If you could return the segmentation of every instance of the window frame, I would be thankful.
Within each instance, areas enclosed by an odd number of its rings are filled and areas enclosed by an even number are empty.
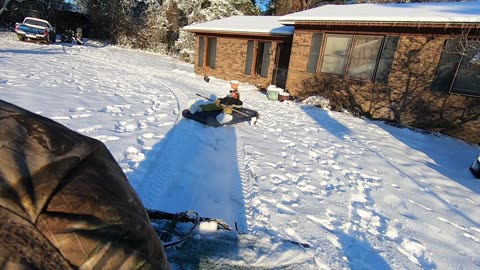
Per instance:
[[[315,74],[322,74],[328,76],[332,76],[348,80],[364,81],[369,82],[375,83],[377,71],[384,47],[385,47],[385,40],[390,36],[375,34],[377,35],[372,35],[361,33],[357,34],[353,33],[332,33],[325,32],[323,35],[320,55],[318,60],[317,69]],[[358,37],[375,37],[380,38],[380,44],[376,53],[375,62],[372,73],[369,79],[365,79],[349,77],[349,68],[351,64],[352,56],[354,50],[355,38]],[[339,36],[348,37],[350,41],[347,48],[345,56],[345,62],[342,69],[342,74],[338,74],[326,72],[322,72],[322,68],[324,63],[325,55],[325,51],[327,46],[328,38],[333,36]]]
[[[461,72],[466,69],[464,65],[466,51],[460,52],[448,52],[448,50],[453,48],[447,48],[447,47],[456,45],[449,45],[449,42],[455,43],[459,41],[461,42],[460,39],[446,39],[443,44],[442,49],[442,53],[440,57],[430,89],[433,91],[442,92],[448,92],[448,94],[455,94],[464,96],[475,97],[480,97],[480,90],[476,90],[464,89],[455,88],[455,84],[458,79],[462,76]],[[449,78],[448,83],[448,88],[443,88],[440,86],[436,85],[442,63],[442,58],[449,54],[458,54],[456,59],[450,65],[455,67],[451,71],[453,74],[452,78]],[[478,49],[480,53],[480,40],[472,40],[468,42],[474,42],[478,43]]]
[[[316,32],[312,34],[310,46],[310,49],[307,62],[306,73],[312,74],[316,74],[318,71],[320,62],[322,45],[323,45],[324,37],[325,34],[322,32]]]
[[[206,67],[210,67],[208,68],[215,69],[216,67],[216,62],[217,42],[217,38],[215,37],[207,37],[206,40],[206,48],[205,53],[206,53],[204,65]]]
[[[199,36],[198,49],[198,53],[197,66],[199,67],[203,67],[205,62],[204,60],[205,56],[205,39],[207,39],[203,36]]]
[[[461,55],[460,59],[457,66],[453,79],[450,86],[449,93],[452,94],[457,94],[467,96],[476,97],[480,97],[480,89],[478,90],[463,89],[455,88],[455,85],[457,81],[458,78],[462,76],[461,72],[465,70],[468,70],[468,63],[467,63],[463,61],[469,61],[465,56],[468,52],[464,51]],[[476,41],[474,42],[478,43],[478,49],[480,53],[480,41]],[[476,67],[472,67],[478,71],[478,69],[480,68]],[[464,66],[465,64],[466,63],[467,66]],[[479,80],[480,82],[480,77]]]
[[[245,62],[244,75],[250,76],[252,72],[252,69],[253,63],[255,60],[254,52],[255,50],[255,41],[253,40],[248,40],[247,42],[247,46],[246,57]]]

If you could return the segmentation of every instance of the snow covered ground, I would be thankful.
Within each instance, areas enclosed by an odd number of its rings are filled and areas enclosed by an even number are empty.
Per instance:
[[[239,87],[245,106],[258,110],[261,115],[256,126],[246,123],[220,128],[211,128],[181,117],[181,111],[197,93],[211,97],[227,95],[229,88],[228,82],[212,78],[209,83],[193,73],[193,66],[165,56],[114,47],[94,42],[81,46],[66,44],[42,45],[17,41],[13,33],[0,32],[0,98],[59,122],[76,131],[104,142],[125,172],[147,208],[171,212],[195,210],[203,217],[222,219],[232,227],[236,225],[241,234],[203,229],[181,247],[166,250],[173,269],[219,268],[294,269],[480,269],[480,180],[473,177],[468,168],[480,152],[480,148],[451,138],[421,133],[318,108],[293,101],[281,102],[270,101],[252,85],[242,83]]]

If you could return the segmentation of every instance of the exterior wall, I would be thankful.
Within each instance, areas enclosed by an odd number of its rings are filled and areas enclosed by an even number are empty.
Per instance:
[[[441,54],[445,37],[439,36],[424,36],[416,34],[401,34],[388,82],[387,84],[383,84],[353,80],[348,80],[320,74],[307,74],[306,69],[312,35],[311,31],[296,31],[293,42],[286,89],[295,97],[304,97],[315,94],[318,89],[342,92],[342,96],[352,99],[362,113],[374,119],[391,120],[402,125],[415,127],[441,133],[470,142],[480,144],[480,97],[470,97],[431,90],[431,86]]]
[[[313,32],[305,31],[300,31],[296,30],[294,34],[290,59],[288,75],[287,81],[286,88],[292,96],[300,97],[305,96],[309,94],[304,82],[308,82],[317,76],[306,72],[312,37]]]
[[[244,75],[248,40],[254,40],[253,38],[249,39],[217,37],[216,60],[215,69],[212,69],[206,66],[202,67],[198,67],[198,57],[196,57],[194,70],[196,74],[204,76],[213,76],[220,79],[229,80],[237,80],[241,82],[246,82],[254,84],[261,88],[266,87],[271,84],[274,70],[274,64],[276,48],[278,43],[276,42],[272,42],[272,53],[270,56],[270,62],[268,70],[268,74],[266,78],[264,78],[259,75]],[[197,37],[196,46],[196,54],[198,55],[199,40]],[[254,71],[254,67],[252,67],[252,72]],[[253,66],[255,61],[252,61]],[[254,56],[256,51],[254,50]]]

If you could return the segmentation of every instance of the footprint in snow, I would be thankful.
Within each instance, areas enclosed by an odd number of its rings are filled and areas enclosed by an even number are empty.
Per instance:
[[[288,178],[282,175],[274,174],[272,174],[271,176],[270,174],[271,182],[272,183],[276,185],[278,185],[284,183]]]
[[[175,123],[173,122],[164,122],[162,123],[157,125],[157,127],[160,127],[171,126]]]
[[[88,128],[77,129],[77,132],[84,133],[89,133],[93,132],[102,128],[102,125],[94,125],[96,126],[86,127]]]
[[[287,206],[283,204],[281,204],[279,203],[274,206],[277,208],[277,212],[282,214],[291,215],[295,215],[295,211]]]
[[[161,114],[156,114],[155,117],[160,118],[164,118],[168,116],[168,114],[163,113]]]
[[[322,218],[311,215],[307,215],[306,217],[313,222],[328,230],[329,231],[333,232],[338,224],[339,226],[340,224],[340,223],[334,215],[332,211],[328,209],[327,208],[326,218]]]
[[[297,185],[297,188],[301,191],[305,193],[316,193],[317,188],[315,186],[308,184],[306,184],[302,182]]]
[[[296,205],[296,204],[299,200],[299,194],[295,192],[294,192],[290,194],[290,190],[284,192],[286,193],[282,195],[281,199],[282,203],[291,205],[292,206]]]
[[[119,137],[113,136],[101,135],[100,136],[96,136],[92,137],[94,138],[101,141],[105,143],[111,141],[115,141],[120,139]]]
[[[78,112],[85,111],[85,108],[83,107],[78,107],[74,108],[71,108],[67,111],[72,112]]]
[[[131,113],[130,116],[132,117],[137,117],[146,115],[142,112],[139,112],[135,113]]]
[[[427,249],[423,244],[418,241],[414,239],[403,239],[400,245],[397,249],[399,252],[405,256],[412,262],[423,269],[435,269],[435,263],[429,258]]]
[[[291,228],[287,228],[286,230],[285,228],[285,233],[290,237],[292,241],[299,243],[303,244],[301,245],[311,246],[311,244],[304,240],[295,230]]]
[[[87,118],[92,116],[91,114],[85,113],[86,114],[71,115],[70,118],[72,119],[83,118]]]
[[[118,113],[122,112],[122,109],[115,105],[108,105],[106,106],[100,110],[100,112],[111,113]]]
[[[130,147],[128,147],[124,153],[124,162],[126,162],[131,166],[135,168],[136,168],[140,165],[138,164],[145,159],[145,155],[136,148],[132,146]]]
[[[147,124],[144,120],[141,120],[137,121],[137,126],[139,129],[143,129],[147,128]]]
[[[68,120],[72,119],[68,116],[52,116],[54,117],[50,117],[50,119],[55,120]]]
[[[145,144],[146,140],[148,140],[154,138],[154,137],[159,138],[159,136],[156,136],[155,133],[146,133],[141,136],[137,138],[137,142],[142,145]]]
[[[129,124],[125,121],[119,121],[117,122],[116,122],[114,127],[114,131],[120,133],[131,132],[137,129],[137,125],[133,124]]]
[[[395,184],[389,184],[394,188],[400,190],[401,188],[399,185]]]

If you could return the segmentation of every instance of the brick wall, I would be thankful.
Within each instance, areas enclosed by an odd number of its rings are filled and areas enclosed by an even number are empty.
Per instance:
[[[275,55],[277,43],[272,41],[272,53],[270,56],[270,63],[267,77],[263,78],[258,75],[244,75],[246,58],[248,39],[232,38],[217,38],[217,45],[215,70],[205,66],[203,67],[198,67],[198,62],[195,63],[194,70],[196,74],[204,76],[213,76],[220,79],[229,80],[237,80],[241,82],[246,82],[261,86],[262,87],[267,87],[271,83],[273,75]],[[197,39],[196,51],[198,54],[198,37]],[[252,72],[254,71],[254,67],[252,65]],[[198,61],[198,57],[196,57],[196,61]]]
[[[381,84],[351,80],[346,80],[330,76],[310,74],[306,73],[307,61],[309,55],[312,32],[306,31],[296,31],[294,36],[286,88],[293,96],[302,97],[315,94],[318,89],[341,92],[343,96],[353,99],[358,108],[366,115],[374,119],[391,120],[406,126],[410,126],[441,133],[467,141],[480,144],[480,98],[464,96],[431,90],[431,86],[441,54],[445,37],[437,36],[401,35],[387,84]]]

